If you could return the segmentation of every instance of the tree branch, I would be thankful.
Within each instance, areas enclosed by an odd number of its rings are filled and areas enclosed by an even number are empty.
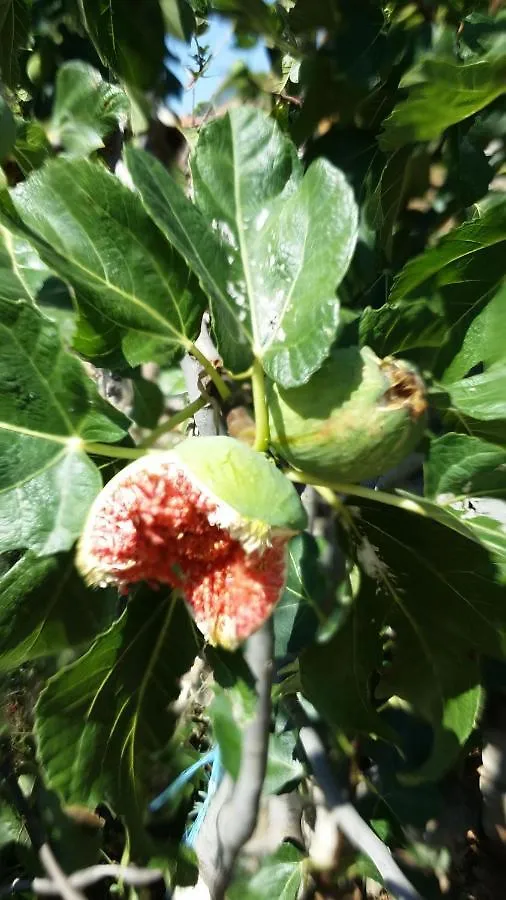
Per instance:
[[[164,879],[161,871],[154,869],[138,869],[132,866],[125,866],[118,864],[99,864],[75,872],[67,877],[67,883],[74,889],[85,889],[104,879],[115,879],[134,887],[143,887]],[[45,896],[52,896],[60,894],[60,889],[53,880],[42,878],[16,879],[10,885],[0,888],[0,897],[8,896],[14,893],[30,892]]]
[[[24,824],[32,845],[37,852],[41,863],[49,878],[55,893],[59,894],[64,900],[85,900],[84,896],[77,891],[72,885],[56,859],[53,852],[42,831],[41,827],[20,787],[7,751],[0,765],[0,774],[3,779],[13,804]]]
[[[255,717],[244,733],[240,769],[236,783],[227,775],[223,780],[208,813],[196,843],[196,848],[203,875],[213,900],[221,900],[231,879],[235,862],[241,849],[251,836],[256,826],[262,789],[265,776],[270,728],[271,692],[273,669],[273,624],[270,618],[247,642],[245,654],[249,665],[256,678],[258,698]]]
[[[185,380],[187,393],[191,404],[203,396],[200,384],[201,377],[206,374],[200,362],[189,354],[185,354],[180,364]],[[211,403],[195,413],[193,417],[200,436],[216,436],[220,431],[220,425],[219,416]],[[212,359],[218,355],[210,337],[205,316],[204,316],[199,337],[195,343],[197,348],[207,357]]]
[[[388,891],[399,900],[420,900],[420,895],[408,880],[394,859],[389,849],[362,818],[336,783],[322,742],[317,732],[312,726],[304,725],[299,732],[300,741],[315,778],[323,793],[335,827],[339,829],[353,846],[365,854],[375,865],[382,877]]]

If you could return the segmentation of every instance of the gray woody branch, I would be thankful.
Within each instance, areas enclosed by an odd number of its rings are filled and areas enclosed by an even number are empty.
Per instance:
[[[241,849],[252,835],[256,826],[262,789],[265,776],[270,728],[273,643],[273,627],[271,618],[247,641],[245,656],[256,679],[258,696],[255,716],[243,735],[240,771],[235,783],[229,775],[225,775],[212,803],[196,843],[196,849],[203,877],[214,900],[222,900],[233,873],[234,865]]]
[[[388,891],[399,900],[421,900],[420,896],[399,867],[388,848],[363,819],[336,783],[322,742],[316,730],[307,724],[300,729],[299,737],[302,747],[318,784],[322,791],[335,828],[340,830],[354,847],[369,857],[381,875]]]

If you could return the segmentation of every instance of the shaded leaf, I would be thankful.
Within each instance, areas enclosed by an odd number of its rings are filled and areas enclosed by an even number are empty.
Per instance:
[[[324,574],[320,564],[318,547],[314,538],[305,532],[291,540],[288,546],[288,554],[289,566],[286,584],[283,594],[275,608],[273,616],[274,628],[274,652],[276,657],[282,657],[288,654],[297,654],[313,641],[320,623],[325,621],[326,617],[322,607],[327,587]]]
[[[12,153],[24,176],[28,175],[32,170],[37,169],[51,156],[53,152],[44,128],[40,123],[34,120],[23,120],[16,117],[16,141]]]
[[[366,307],[361,316],[359,326],[359,338],[361,346],[370,346],[380,358],[393,354],[410,354],[413,350],[429,348],[439,349],[447,334],[447,326],[442,305],[436,300],[415,300],[390,302],[377,309]]]
[[[167,34],[168,33],[180,40],[189,41],[195,26],[195,21],[189,5],[183,0],[160,0]]]
[[[203,299],[198,287],[178,253],[170,247],[145,212],[138,197],[104,169],[88,161],[58,159],[47,165],[13,192],[13,201],[25,225],[25,233],[47,264],[74,287],[80,308],[92,329],[102,339],[101,351],[118,350],[120,341],[125,356],[132,366],[160,357],[167,359],[178,357],[198,334],[203,307]]]
[[[0,671],[8,671],[27,662],[44,656],[53,655],[63,650],[81,645],[90,640],[103,628],[110,624],[117,602],[114,591],[98,592],[87,589],[74,567],[72,558],[66,555],[38,558],[29,551],[15,561],[0,578]]]
[[[136,424],[142,428],[148,428],[152,429],[156,426],[164,408],[164,396],[158,385],[154,382],[141,377],[137,377],[132,380],[133,394],[133,403],[131,415]]]
[[[294,752],[297,739],[293,732],[272,733],[269,738],[269,743],[266,776],[263,787],[264,792],[271,793],[278,793],[287,785],[301,779],[304,775],[304,767],[300,760],[294,759]]]
[[[479,679],[477,663],[480,654],[502,656],[506,645],[505,581],[497,560],[477,540],[468,522],[462,522],[452,530],[436,521],[437,507],[433,519],[376,503],[360,505],[360,517],[355,519],[354,530],[358,541],[357,556],[362,568],[363,579],[357,604],[374,604],[384,626],[390,629],[390,663],[384,668],[381,689],[382,694],[393,693],[407,701],[417,713],[430,722],[435,731],[436,744],[432,751],[441,757],[443,744],[446,764],[450,764],[472,726],[472,710],[477,708]],[[438,769],[443,765],[439,757]]]
[[[78,60],[71,60],[59,68],[56,79],[55,98],[52,115],[49,125],[49,133],[53,144],[60,145],[72,156],[86,156],[103,146],[103,138],[119,127],[122,128],[126,124],[129,108],[128,98],[121,88],[103,81],[99,72],[91,66]]]
[[[49,787],[55,790],[66,804],[80,804],[92,808],[101,803],[109,803],[116,814],[124,818],[135,847],[146,845],[147,839],[142,827],[148,796],[148,780],[152,755],[167,746],[173,730],[173,716],[168,708],[180,692],[178,681],[191,664],[196,651],[191,622],[183,604],[170,599],[166,592],[141,589],[129,602],[121,618],[106,632],[99,636],[88,652],[52,677],[42,693],[36,708],[36,733],[39,757],[44,767]]]
[[[438,244],[408,262],[395,281],[384,314],[394,319],[394,314],[409,318],[408,306],[414,300],[426,299],[441,304],[446,327],[446,339],[439,353],[430,354],[443,381],[452,380],[452,360],[462,345],[466,332],[474,318],[480,313],[502,284],[504,275],[503,261],[506,250],[506,201],[502,199],[480,212],[475,218],[452,230],[440,240]]]
[[[456,380],[463,377],[475,366],[482,364],[486,367],[506,359],[506,348],[504,338],[506,327],[506,286],[503,286],[471,322],[464,337],[460,348],[451,361],[445,373],[445,380]]]
[[[392,150],[411,142],[432,140],[451,125],[461,121],[482,109],[505,91],[506,64],[502,54],[489,54],[480,59],[472,59],[461,63],[448,59],[429,57],[422,61],[409,76],[408,97],[397,104],[385,121],[380,143],[381,149]]]
[[[114,442],[123,438],[128,427],[128,420],[102,399],[78,360],[64,351],[56,326],[26,303],[0,301],[0,378],[2,385],[0,405],[0,550],[28,547],[42,555],[69,549],[81,530],[88,508],[101,486],[100,472],[84,451],[81,440]]]
[[[463,207],[467,207],[484,196],[494,175],[494,171],[483,149],[473,143],[468,135],[461,135],[458,129],[451,129],[446,155],[448,174],[445,189],[456,195]]]
[[[15,142],[16,134],[16,127],[13,115],[4,99],[0,95],[0,161],[4,159],[10,152]]]
[[[9,87],[14,88],[18,85],[20,78],[19,61],[18,57],[20,50],[27,45],[30,26],[31,0],[4,0],[0,9],[0,72],[2,79]]]
[[[302,885],[305,879],[305,857],[297,848],[289,844],[282,844],[275,853],[263,859],[260,869],[253,875],[249,874],[237,877],[227,891],[231,900],[264,900],[268,897],[278,900],[296,900],[300,893]]]
[[[150,90],[161,86],[166,49],[164,41],[165,29],[159,0],[145,0],[141,3],[135,0],[78,0],[78,5],[84,25],[104,65],[111,68],[117,75],[129,84],[142,90]]]

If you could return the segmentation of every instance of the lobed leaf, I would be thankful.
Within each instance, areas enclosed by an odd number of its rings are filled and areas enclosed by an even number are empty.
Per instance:
[[[100,338],[102,352],[121,349],[131,366],[157,358],[169,361],[180,356],[199,332],[204,300],[196,282],[178,253],[170,247],[144,210],[138,197],[100,166],[87,161],[58,159],[36,172],[13,192],[12,199],[25,227],[10,216],[8,222],[11,228],[22,231],[35,247],[44,261],[74,288],[81,313],[91,329]]]
[[[196,208],[190,203],[159,164],[141,152],[127,149],[126,157],[131,175],[150,214],[197,274],[212,303],[214,333],[225,365],[235,373],[247,370],[254,356],[261,360],[267,374],[286,387],[306,382],[327,356],[339,323],[339,304],[334,291],[346,272],[357,238],[357,212],[352,192],[341,173],[322,159],[313,164],[303,178],[293,145],[265,114],[250,108],[232,110],[223,118],[213,122],[202,130],[192,161]]]
[[[68,550],[80,533],[89,507],[102,484],[99,470],[86,454],[80,440],[113,442],[123,438],[128,428],[128,420],[102,399],[78,360],[64,350],[56,326],[25,302],[11,303],[0,299],[0,377],[3,387],[0,401],[0,551],[27,547],[42,555]]]

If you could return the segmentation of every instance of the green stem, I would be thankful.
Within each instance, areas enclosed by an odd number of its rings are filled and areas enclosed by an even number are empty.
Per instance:
[[[287,477],[291,480],[298,483],[313,485],[317,488],[328,489],[336,493],[342,494],[346,494],[372,500],[426,517],[429,515],[422,505],[413,500],[389,493],[368,488],[358,484],[353,484],[334,482],[323,482],[318,479],[306,474],[293,471],[287,471]]]
[[[260,452],[266,452],[269,446],[270,437],[268,412],[265,393],[265,383],[263,367],[260,361],[256,359],[253,364],[252,375],[252,388],[255,417],[255,438],[254,449]]]
[[[202,397],[198,398],[154,429],[150,434],[139,446],[143,448],[149,448],[153,446],[161,436],[177,427],[180,424],[191,417],[203,407],[207,402],[206,398]]]
[[[111,458],[135,460],[145,455],[147,451],[144,447],[123,447],[115,445],[110,445],[99,443],[83,441],[83,449],[86,453]]]
[[[190,344],[188,348],[189,352],[197,359],[214,384],[221,398],[225,401],[230,395],[230,390],[220,375],[217,370],[202,352],[198,348],[195,344]]]

